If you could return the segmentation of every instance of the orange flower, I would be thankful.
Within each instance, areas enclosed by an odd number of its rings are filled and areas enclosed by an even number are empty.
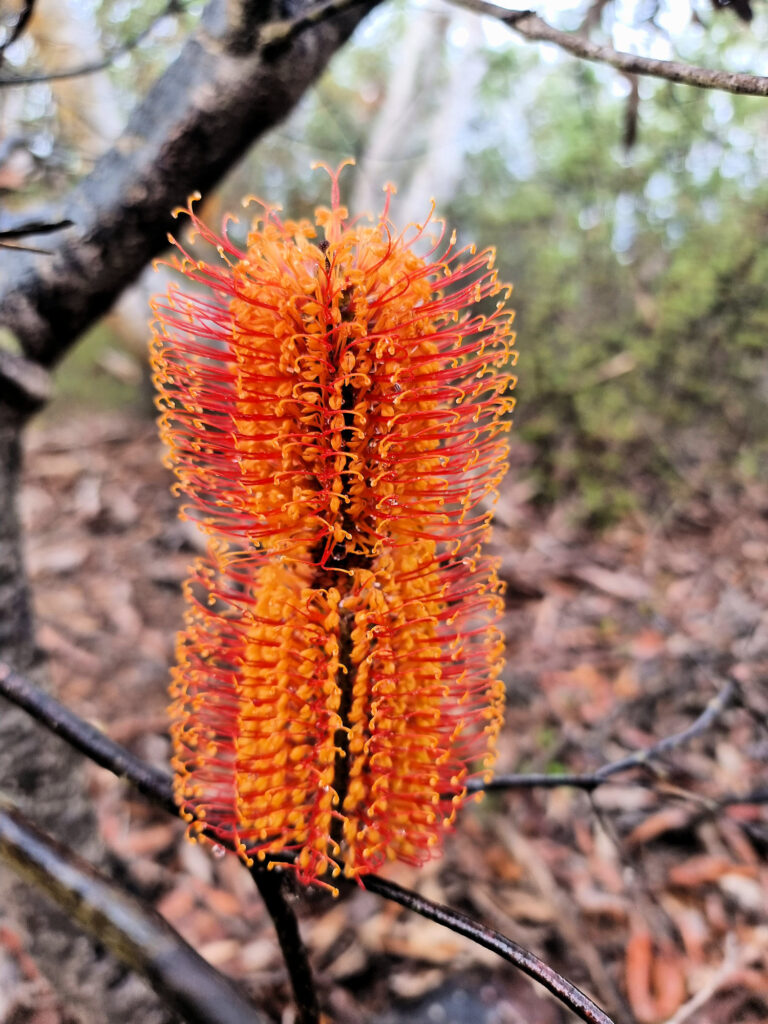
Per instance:
[[[188,502],[184,509],[209,535],[208,554],[194,565],[185,591],[188,609],[172,678],[175,791],[184,816],[236,845],[246,859],[293,852],[300,879],[313,882],[329,868],[351,877],[376,870],[389,858],[421,863],[435,853],[442,832],[466,797],[467,779],[490,771],[502,715],[502,637],[495,625],[503,604],[494,562],[480,552],[489,530],[490,500],[506,468],[505,415],[511,408],[512,315],[499,300],[488,313],[472,307],[510,290],[496,282],[492,250],[456,249],[455,239],[427,241],[424,224],[395,234],[388,219],[391,185],[381,217],[371,223],[349,222],[339,199],[338,174],[332,175],[331,207],[316,210],[316,225],[279,219],[276,208],[260,204],[244,253],[211,231],[187,208],[196,234],[219,250],[218,263],[199,262],[182,249],[172,265],[205,292],[171,292],[156,299],[152,357],[169,463]]]

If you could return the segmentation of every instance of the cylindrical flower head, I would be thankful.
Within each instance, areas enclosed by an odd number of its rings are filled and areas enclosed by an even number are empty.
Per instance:
[[[210,535],[209,553],[194,566],[185,591],[188,607],[171,688],[176,796],[184,814],[250,856],[268,857],[293,851],[301,880],[312,881],[340,864],[347,875],[376,871],[388,858],[420,863],[432,856],[465,795],[468,778],[490,771],[502,715],[500,589],[494,562],[482,553],[496,488],[507,466],[506,415],[511,408],[512,313],[502,305],[510,289],[497,283],[492,250],[456,249],[455,239],[427,241],[424,225],[395,234],[388,220],[390,188],[382,215],[370,224],[350,223],[339,200],[338,171],[332,174],[332,207],[316,210],[315,223],[283,221],[263,202],[243,252],[205,227],[190,207],[187,211],[198,236],[218,249],[218,261],[208,264],[183,253],[171,264],[199,289],[156,298],[152,357],[161,411],[160,427],[188,514]]]

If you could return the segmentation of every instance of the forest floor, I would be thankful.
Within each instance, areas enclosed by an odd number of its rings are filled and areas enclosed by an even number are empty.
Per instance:
[[[520,789],[490,795],[462,812],[442,858],[419,870],[392,867],[389,878],[471,914],[540,955],[596,999],[621,1024],[766,1024],[768,1009],[768,489],[753,488],[673,507],[655,521],[637,517],[596,536],[570,525],[567,509],[537,512],[513,467],[497,511],[494,542],[507,583],[507,721],[500,745],[499,772],[588,772],[690,726],[732,678],[736,694],[702,733],[646,765],[616,776],[591,794],[571,787]],[[88,412],[60,421],[43,421],[29,431],[23,504],[40,648],[46,653],[56,696],[149,762],[167,768],[166,683],[182,612],[180,584],[201,540],[193,526],[178,523],[153,423],[134,414]],[[574,1019],[544,992],[490,952],[362,890],[338,898],[313,890],[296,892],[295,903],[329,1017],[340,1024],[554,1024]],[[162,816],[113,777],[92,765],[88,774],[103,837],[116,867],[212,964],[242,981],[277,1022],[293,1022],[285,971],[259,895],[237,860],[186,841],[182,824]]]

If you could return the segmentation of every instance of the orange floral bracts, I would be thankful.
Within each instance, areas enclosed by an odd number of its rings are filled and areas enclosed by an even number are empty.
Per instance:
[[[339,200],[338,171],[332,177],[332,207],[315,211],[323,242],[310,222],[282,220],[264,203],[243,251],[210,231],[188,207],[195,234],[218,249],[218,262],[199,262],[184,251],[171,264],[200,289],[156,298],[152,358],[159,395],[160,427],[188,514],[210,535],[208,554],[194,565],[186,589],[186,627],[179,637],[171,705],[176,796],[185,818],[253,858],[292,853],[301,880],[311,882],[330,869],[351,876],[375,871],[390,858],[420,864],[433,855],[465,796],[467,779],[490,772],[502,716],[502,637],[495,624],[503,606],[494,562],[480,551],[489,530],[491,500],[507,465],[506,415],[511,408],[512,313],[494,298],[509,293],[496,279],[493,250],[456,249],[455,240],[427,242],[423,225],[395,234],[388,220],[389,196],[378,222],[350,223]]]

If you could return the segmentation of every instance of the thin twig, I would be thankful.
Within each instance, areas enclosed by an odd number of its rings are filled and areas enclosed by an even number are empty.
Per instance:
[[[27,245],[19,240],[31,235],[50,234],[74,225],[70,219],[63,219],[55,222],[34,221],[26,221],[14,227],[0,230],[0,248],[15,249],[23,251],[46,255],[52,255],[51,250]]]
[[[120,45],[106,52],[102,58],[79,65],[75,67],[45,72],[26,74],[7,74],[0,77],[0,88],[45,82],[65,80],[99,72],[105,70],[113,64],[115,60],[137,48],[151,33],[157,24],[166,17],[180,13],[183,9],[179,0],[169,0],[164,9],[160,12],[142,29],[135,35]]]
[[[17,240],[29,235],[48,234],[61,230],[72,225],[73,222],[69,219],[62,219],[57,221],[52,222],[29,220],[10,228],[0,230],[0,242],[4,242],[8,240]]]
[[[736,682],[730,679],[691,725],[679,732],[663,738],[647,748],[640,750],[603,766],[592,773],[528,774],[497,775],[488,784],[476,779],[469,782],[468,787],[470,792],[528,788],[551,788],[567,786],[583,789],[590,792],[609,781],[613,776],[636,768],[648,766],[653,760],[682,746],[692,739],[701,735],[711,727],[739,692]]]
[[[145,797],[165,810],[175,810],[171,780],[167,775],[146,765],[108,737],[89,725],[7,666],[0,663],[0,693],[23,707],[39,721],[105,768],[134,784]],[[575,986],[553,969],[503,935],[458,912],[435,903],[390,881],[364,874],[359,881],[366,888],[483,945],[544,985],[587,1024],[612,1024],[611,1020]],[[227,844],[213,834],[209,836],[216,842],[233,850],[235,844]]]
[[[158,913],[146,907],[65,847],[39,831],[15,808],[5,801],[0,801],[0,859],[20,876],[50,897],[85,930],[149,982],[168,1007],[179,1014],[189,1024],[267,1024],[267,1020],[249,1001],[233,982],[223,976],[194,951]]]
[[[728,680],[716,696],[710,700],[700,715],[685,729],[660,740],[648,748],[640,750],[598,770],[598,775],[603,778],[637,767],[646,765],[652,760],[676,749],[707,731],[736,696],[738,687],[734,680]]]
[[[675,61],[654,59],[616,50],[608,45],[597,44],[582,34],[560,30],[546,22],[531,10],[509,10],[486,0],[451,0],[456,4],[470,10],[497,18],[527,40],[549,42],[580,58],[609,65],[623,72],[660,78],[676,83],[746,95],[768,96],[768,77],[752,74],[711,69]]]
[[[494,952],[540,983],[572,1010],[582,1020],[591,1024],[612,1024],[611,1019],[587,996],[533,954],[502,934],[481,924],[464,914],[431,901],[412,891],[377,876],[365,875],[359,880],[367,890],[383,896],[427,918],[443,925]]]

